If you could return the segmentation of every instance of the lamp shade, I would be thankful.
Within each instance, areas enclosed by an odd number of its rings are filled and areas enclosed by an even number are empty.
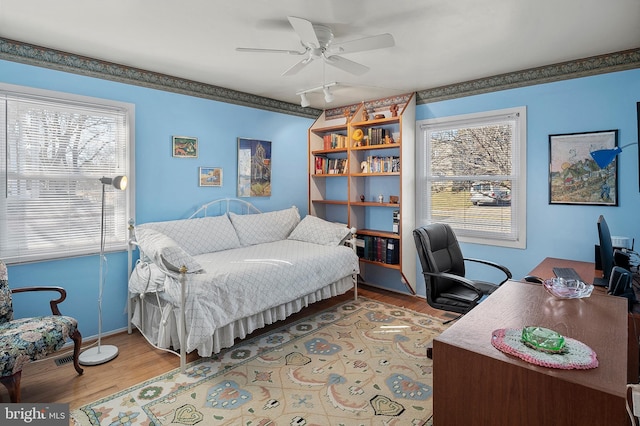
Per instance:
[[[104,185],[111,185],[115,188],[119,190],[125,190],[127,186],[128,180],[126,176],[117,176],[113,178],[103,177],[99,181]]]
[[[606,168],[615,158],[619,154],[621,153],[624,148],[637,144],[637,141],[632,143],[628,144],[621,147],[616,147],[612,149],[606,149],[598,150],[590,152],[590,154],[598,166],[602,169]]]
[[[606,149],[594,151],[590,153],[592,157],[598,166],[602,169],[606,168],[615,158],[618,154],[622,152],[622,150],[620,147],[616,147],[613,149]]]

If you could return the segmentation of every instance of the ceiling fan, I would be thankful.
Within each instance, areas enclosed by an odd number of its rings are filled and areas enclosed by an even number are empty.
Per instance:
[[[369,71],[368,67],[340,56],[341,54],[352,53],[389,47],[395,44],[393,36],[387,33],[362,38],[350,41],[338,43],[333,43],[334,36],[330,27],[314,23],[302,18],[289,16],[288,20],[299,37],[304,51],[237,47],[236,51],[247,52],[272,53],[283,53],[291,55],[305,55],[307,56],[283,72],[283,76],[294,75],[315,59],[321,59],[327,64],[356,75],[361,75]]]

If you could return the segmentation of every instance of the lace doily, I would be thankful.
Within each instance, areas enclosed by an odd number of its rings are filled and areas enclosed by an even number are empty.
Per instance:
[[[581,342],[571,338],[565,337],[565,351],[555,354],[539,351],[524,344],[522,340],[522,329],[499,329],[492,332],[491,342],[494,347],[505,353],[516,356],[530,363],[541,366],[560,369],[589,369],[596,368],[598,364],[596,353],[589,347]]]

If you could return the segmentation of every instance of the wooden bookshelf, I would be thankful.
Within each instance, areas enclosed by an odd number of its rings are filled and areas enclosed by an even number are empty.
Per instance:
[[[342,107],[351,111],[350,117],[329,114],[327,110],[314,122],[308,133],[309,171],[309,213],[331,221],[346,223],[357,230],[357,234],[397,241],[399,249],[399,264],[394,264],[361,259],[361,274],[366,279],[368,264],[399,271],[410,292],[415,293],[416,277],[416,252],[412,232],[415,227],[415,198],[413,181],[415,174],[415,94],[410,94],[392,98],[380,99]],[[343,173],[316,173],[316,156],[324,158],[346,160],[347,170]],[[373,222],[371,209],[383,209],[377,216],[389,217],[388,223]],[[327,135],[334,140],[346,141],[346,146],[326,148]],[[397,234],[391,231],[394,210],[399,210],[399,228]],[[388,202],[390,194],[399,197],[399,203]],[[355,130],[362,131],[363,138],[359,140],[354,139]],[[391,112],[391,106],[398,105],[398,112],[395,117]],[[378,202],[377,195],[386,191],[383,202]],[[384,118],[371,118],[375,115],[384,115]],[[369,117],[365,118],[364,110]]]

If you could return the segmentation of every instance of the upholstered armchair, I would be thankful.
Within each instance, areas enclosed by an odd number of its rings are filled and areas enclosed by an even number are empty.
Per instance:
[[[74,366],[79,375],[84,371],[79,365],[78,358],[81,347],[81,335],[77,328],[77,321],[73,318],[61,315],[57,305],[66,299],[66,291],[60,287],[29,287],[10,289],[6,265],[0,259],[0,381],[8,390],[11,402],[15,403],[20,402],[20,386],[22,367],[29,362],[43,358],[61,348],[70,337],[74,343],[74,351],[73,358]],[[32,292],[34,291],[53,291],[59,293],[59,297],[50,301],[52,315],[18,319],[13,319],[12,293]]]

